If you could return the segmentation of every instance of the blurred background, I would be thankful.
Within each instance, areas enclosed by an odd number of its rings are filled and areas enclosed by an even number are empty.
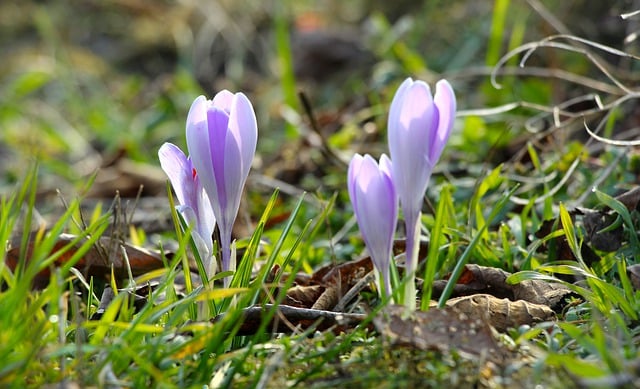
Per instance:
[[[325,197],[344,188],[346,165],[353,152],[369,152],[376,156],[386,151],[386,114],[395,89],[408,75],[432,83],[446,77],[456,90],[461,113],[433,184],[444,178],[459,185],[458,196],[465,197],[481,172],[507,161],[516,174],[529,175],[532,161],[517,156],[536,132],[543,132],[553,123],[546,117],[531,125],[539,110],[523,107],[486,116],[473,110],[524,102],[550,107],[595,91],[605,103],[623,95],[584,54],[562,50],[541,49],[532,55],[525,68],[518,67],[518,55],[497,72],[501,90],[490,83],[490,73],[503,55],[522,44],[558,34],[572,34],[623,51],[638,53],[634,35],[640,28],[638,17],[623,20],[619,15],[640,8],[639,1],[448,0],[264,1],[199,1],[103,0],[33,1],[0,2],[0,192],[10,191],[34,162],[39,164],[39,193],[43,210],[61,208],[60,201],[50,201],[58,189],[63,196],[87,195],[87,199],[111,199],[117,190],[122,197],[135,197],[142,183],[142,197],[158,198],[166,206],[166,180],[157,160],[157,148],[167,140],[186,149],[183,126],[192,100],[201,93],[210,98],[222,88],[245,92],[253,102],[259,122],[258,153],[249,183],[249,191],[269,194],[276,185],[291,195],[303,190]],[[565,125],[545,138],[535,138],[534,146],[547,161],[545,169],[567,170],[573,156],[586,152],[585,161],[599,151],[584,148],[586,138],[580,121]],[[632,59],[594,50],[618,77],[633,87],[637,65]],[[635,128],[635,103],[620,109],[623,118],[615,128]],[[594,107],[593,99],[579,100],[577,111]],[[563,71],[583,78],[578,82],[568,80]],[[625,171],[635,174],[630,158]],[[584,186],[590,177],[577,177]]]

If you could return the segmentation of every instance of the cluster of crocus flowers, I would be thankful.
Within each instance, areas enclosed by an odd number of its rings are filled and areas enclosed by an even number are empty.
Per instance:
[[[208,252],[201,251],[197,244],[200,256],[211,275],[214,270],[210,265],[212,258],[211,237],[216,221],[219,229],[222,271],[232,270],[235,266],[235,258],[232,258],[232,230],[238,211],[241,197],[255,152],[257,143],[257,121],[251,102],[243,93],[232,93],[223,89],[211,101],[200,95],[192,104],[186,121],[186,136],[189,158],[185,157],[176,146],[169,144],[162,145],[159,154],[161,165],[170,180],[182,209],[193,209],[185,218],[195,232],[196,242],[200,237],[204,242]],[[195,204],[192,198],[198,198]]]
[[[391,174],[391,186],[398,196],[404,219],[406,234],[406,272],[408,276],[404,296],[406,308],[415,309],[415,272],[418,260],[421,211],[425,194],[434,166],[438,160],[451,133],[456,111],[456,99],[452,88],[446,80],[437,81],[435,95],[432,94],[428,84],[408,78],[399,87],[391,103],[388,121],[388,140],[391,160],[390,164]],[[372,224],[389,223],[385,218],[395,220],[397,216],[377,213],[375,209],[356,205],[363,202],[375,203],[377,194],[373,192],[363,193],[356,199],[350,190],[351,199],[362,235],[378,270],[382,274],[388,271],[391,258],[390,250],[375,254],[385,259],[385,264],[375,259],[374,253],[384,244],[372,242],[387,242],[393,238],[395,229],[384,228],[373,229],[369,227],[363,228],[363,224]],[[348,173],[349,186],[359,187],[359,180],[366,180],[365,176]],[[361,157],[356,155],[352,163],[360,164]]]

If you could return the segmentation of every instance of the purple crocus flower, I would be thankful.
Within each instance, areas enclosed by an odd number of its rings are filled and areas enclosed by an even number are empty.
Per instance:
[[[192,236],[197,247],[198,253],[210,277],[215,271],[215,262],[212,263],[213,248],[212,235],[216,221],[208,197],[201,184],[199,176],[194,168],[191,160],[176,146],[170,143],[164,143],[160,148],[158,153],[161,166],[169,178],[179,204],[177,209],[192,229]]]
[[[391,162],[385,154],[381,156],[379,165],[370,155],[363,156],[356,154],[350,162],[348,172],[348,190],[359,228],[377,271],[378,288],[385,296],[390,293],[391,287],[389,273],[393,238],[397,222],[398,208],[398,200],[391,176]]]
[[[451,133],[456,111],[456,98],[451,85],[445,80],[437,81],[435,96],[432,97],[429,85],[422,81],[417,81],[407,78],[400,86],[395,95],[391,104],[388,122],[388,140],[393,167],[393,180],[397,190],[406,225],[406,260],[407,272],[411,278],[407,284],[407,291],[404,296],[408,300],[415,295],[414,274],[417,263],[421,208],[429,180],[435,164],[438,160]],[[405,301],[407,306],[412,303],[415,309],[415,300],[411,302]]]
[[[232,270],[231,255],[231,233],[239,208],[240,200],[256,148],[257,140],[257,126],[256,117],[251,103],[243,93],[232,93],[224,89],[211,100],[207,100],[203,95],[196,98],[191,107],[187,117],[186,132],[187,144],[193,164],[209,198],[220,230],[222,257],[222,271]]]

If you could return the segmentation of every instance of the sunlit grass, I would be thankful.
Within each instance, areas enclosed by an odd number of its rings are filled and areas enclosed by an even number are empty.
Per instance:
[[[538,52],[536,67],[519,67],[520,46],[531,39],[541,46],[543,18],[519,2],[499,0],[478,6],[472,19],[459,4],[428,3],[401,20],[376,10],[368,16],[367,44],[377,57],[368,76],[345,84],[302,85],[293,75],[293,53],[288,40],[294,33],[286,1],[274,16],[265,9],[266,18],[276,17],[270,58],[261,58],[274,73],[242,78],[255,100],[265,142],[256,165],[275,163],[265,154],[279,152],[282,138],[295,142],[294,153],[316,168],[300,180],[305,196],[254,186],[246,193],[254,229],[235,243],[243,253],[236,273],[219,274],[201,286],[194,280],[206,277],[179,216],[172,212],[176,229],[153,239],[176,249],[163,258],[164,268],[148,274],[111,283],[116,295],[99,319],[91,319],[98,310],[105,279],[85,278],[74,265],[109,228],[112,215],[100,205],[80,222],[82,198],[95,177],[95,170],[117,154],[156,166],[157,146],[164,141],[180,143],[189,101],[213,85],[198,85],[192,68],[187,25],[174,24],[178,58],[173,70],[155,79],[106,62],[90,50],[70,44],[60,29],[60,4],[50,13],[45,5],[34,6],[32,31],[44,49],[20,65],[12,55],[0,82],[0,153],[11,152],[2,162],[0,199],[0,387],[39,387],[64,383],[102,387],[212,387],[361,386],[534,386],[637,384],[639,294],[626,270],[639,262],[638,214],[614,198],[620,190],[633,188],[637,177],[637,151],[629,144],[600,144],[585,136],[584,121],[602,137],[613,138],[633,111],[626,106],[638,96],[598,71],[601,61],[575,52]],[[397,82],[408,75],[433,81],[443,74],[458,88],[462,108],[455,132],[430,185],[423,227],[428,245],[427,260],[417,275],[423,278],[421,309],[427,310],[434,280],[449,279],[449,285],[439,302],[443,305],[466,262],[501,268],[514,273],[510,281],[540,280],[565,284],[576,294],[555,321],[513,329],[502,339],[527,355],[504,367],[504,377],[458,355],[393,346],[367,325],[385,305],[367,290],[351,309],[372,309],[361,326],[340,335],[311,329],[290,335],[271,333],[267,324],[277,311],[267,312],[254,335],[238,336],[243,309],[258,303],[280,304],[297,271],[309,274],[323,264],[358,258],[363,249],[346,197],[344,172],[304,142],[313,142],[282,113],[298,107],[298,89],[326,92],[310,102],[329,133],[325,141],[345,159],[354,151],[380,151],[386,135],[386,109]],[[605,229],[623,229],[620,250],[600,254],[602,261],[586,264],[581,247],[590,244],[583,224],[571,215],[575,206],[610,210],[616,221]],[[576,93],[597,93],[599,98],[583,98],[580,102],[597,107],[576,113],[572,104],[554,99]],[[565,238],[575,261],[557,261],[544,249]],[[41,190],[62,187],[67,206],[40,202]],[[63,209],[48,227],[37,225],[35,214],[39,207]],[[135,308],[132,290],[156,280],[144,306]],[[15,271],[8,268],[9,240],[22,248]],[[43,270],[50,271],[48,286],[33,291],[32,280]],[[51,254],[59,235],[67,231],[78,239]],[[151,244],[150,236],[135,228],[129,231],[134,244]],[[231,55],[235,60],[253,49],[247,36]],[[555,220],[555,229],[545,236],[537,235],[547,220]],[[186,278],[184,296],[175,289],[176,278]],[[242,76],[250,74],[247,66],[224,70]],[[62,266],[51,266],[66,252],[72,253]],[[274,264],[280,266],[272,282],[265,283]],[[232,276],[231,288],[219,287],[224,276]],[[489,77],[493,70],[503,89],[497,89]],[[610,50],[605,53],[630,61],[635,59]],[[302,112],[294,112],[302,127],[307,119]],[[237,21],[236,30],[253,32],[258,27],[245,28]],[[269,225],[274,214],[284,221]],[[199,271],[183,273],[193,263]],[[222,73],[220,85],[231,83]],[[38,169],[25,161],[39,160]],[[396,286],[404,282],[396,272]]]

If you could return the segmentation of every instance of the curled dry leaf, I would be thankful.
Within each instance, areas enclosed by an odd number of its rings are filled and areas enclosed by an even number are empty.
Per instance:
[[[535,304],[539,304],[547,306],[557,313],[562,311],[567,304],[568,300],[572,298],[581,298],[580,296],[567,287],[560,283],[555,283],[538,280],[526,280],[512,286],[513,290],[513,300],[523,300]]]
[[[478,294],[488,294],[498,298],[505,298],[512,301],[521,300],[531,303],[545,305],[558,314],[563,309],[569,297],[579,297],[567,287],[560,283],[555,283],[538,280],[529,280],[513,285],[506,282],[511,273],[498,268],[488,267],[472,264],[467,264],[462,274],[454,288],[453,297],[467,296]],[[433,297],[439,298],[447,281],[439,280],[434,283]]]
[[[555,312],[545,305],[537,304],[522,300],[512,301],[506,298],[500,299],[488,294],[478,294],[474,295],[455,298],[448,300],[446,306],[454,307],[472,317],[482,318],[487,323],[499,331],[503,332],[510,328],[516,328],[522,325],[532,325],[541,322],[555,319]]]
[[[405,307],[396,305],[390,305],[374,318],[374,324],[377,331],[390,340],[392,344],[411,346],[423,350],[436,350],[442,352],[447,352],[455,350],[462,355],[469,358],[483,357],[495,363],[503,363],[510,353],[497,342],[491,327],[483,318],[483,316],[471,315],[455,307],[448,306],[443,309],[433,309],[415,312],[408,318],[404,318]]]
[[[293,276],[294,280],[293,286],[287,290],[286,297],[282,304],[295,307],[330,311],[334,309],[341,299],[364,278],[373,270],[372,260],[368,257],[361,259],[344,263],[327,265],[317,270],[311,276],[301,273],[293,275],[286,273],[281,281]],[[279,270],[278,264],[271,270],[266,280],[267,283],[273,283]]]

